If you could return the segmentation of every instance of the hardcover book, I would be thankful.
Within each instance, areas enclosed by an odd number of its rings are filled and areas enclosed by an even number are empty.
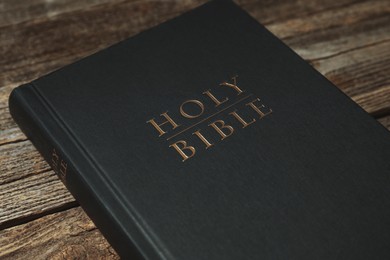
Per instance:
[[[349,98],[267,30],[232,2],[219,0],[210,2],[183,15],[15,89],[10,96],[9,105],[12,116],[123,259],[387,259],[390,255],[390,133]]]

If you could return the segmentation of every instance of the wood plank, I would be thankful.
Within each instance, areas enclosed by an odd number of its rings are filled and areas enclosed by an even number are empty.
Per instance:
[[[355,24],[360,24],[375,17],[376,18],[390,13],[390,6],[387,0],[382,0],[378,1],[356,2],[341,6],[342,7],[328,9],[319,13],[317,12],[309,14],[303,18],[299,17],[281,21],[281,20],[266,25],[266,27],[280,38],[283,39],[289,38],[320,31],[324,31],[332,28],[349,27]]]
[[[37,173],[15,181],[1,185],[0,196],[1,205],[0,210],[0,229],[26,222],[31,219],[37,218],[43,214],[48,214],[48,213],[77,205],[73,197],[61,182],[53,171],[46,171],[48,172]]]
[[[67,13],[78,10],[91,7],[91,6],[104,3],[109,2],[109,0],[91,0],[87,1],[69,0],[44,1],[40,0],[29,0],[27,4],[25,0],[14,0],[12,1],[4,1],[0,2],[0,27],[3,27],[20,23],[30,20],[44,19],[50,17],[64,13]]]
[[[330,28],[325,30],[320,30],[307,34],[299,35],[299,37],[293,37],[284,39],[284,42],[294,50],[301,56],[308,60],[316,60],[340,54],[341,53],[390,40],[390,15],[386,13],[386,15],[373,18],[348,26],[342,26],[334,28]]]
[[[2,85],[0,88],[0,108],[3,109],[8,107],[8,102],[9,94],[11,93],[12,89],[19,85],[17,83],[15,84]]]
[[[44,160],[39,153],[33,146],[30,141],[24,141],[22,142],[12,143],[0,146],[0,187],[4,184],[36,174],[50,170],[49,166]]]
[[[13,142],[22,141],[27,139],[25,135],[21,132],[12,118],[7,107],[2,107],[4,108],[0,108],[0,145],[1,145]]]
[[[93,224],[80,207],[76,207],[68,210],[46,216],[22,225],[0,231],[0,258],[3,259],[97,259],[120,259],[117,255]]]
[[[283,0],[265,0],[261,1],[251,0],[236,0],[236,2],[252,15],[252,16],[263,24],[268,26],[269,24],[282,22],[282,21],[299,18],[304,18],[314,14],[323,13],[321,12],[332,10],[337,10],[340,8],[347,7],[359,1],[353,0],[330,0],[326,1],[318,0],[305,1],[297,0],[291,0],[287,1]]]
[[[313,66],[317,69],[344,92],[368,112],[375,116],[379,116],[390,113],[390,91],[390,40],[374,45],[342,53],[338,55],[312,62]]]
[[[377,89],[374,91],[369,93],[365,93],[355,96],[353,96],[353,100],[362,106],[362,108],[369,112],[371,112],[372,115],[377,116],[384,116],[390,113],[390,85],[387,85]]]
[[[390,131],[390,115],[386,115],[388,116],[385,116],[381,118],[378,119],[379,122]]]

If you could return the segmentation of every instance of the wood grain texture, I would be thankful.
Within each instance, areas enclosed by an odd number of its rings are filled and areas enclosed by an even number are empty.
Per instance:
[[[378,120],[381,124],[389,130],[390,130],[390,115],[386,115],[388,116],[383,117]]]
[[[0,162],[1,160],[0,169],[1,174],[0,177],[0,184],[2,185],[36,174],[50,170],[50,168],[48,165],[33,146],[30,141],[25,141],[23,142],[19,142],[2,145],[0,151]]]
[[[58,178],[53,171],[46,171],[48,172],[37,173],[22,179],[5,184],[3,184],[0,193],[1,208],[0,225],[3,228],[22,223],[41,215],[46,212],[77,205],[72,195],[70,194],[62,183],[58,181]]]
[[[3,259],[66,259],[119,259],[115,252],[103,237],[89,218],[85,214],[81,208],[77,207],[57,213],[51,214],[25,224],[0,231],[0,258]]]
[[[0,259],[117,259],[117,256],[49,167],[32,145],[20,131],[9,115],[8,97],[14,87],[34,79],[178,15],[207,1],[176,0],[158,1],[134,0],[87,0],[83,1],[69,0],[46,1],[42,0],[8,0],[0,2],[0,227]],[[390,6],[387,1],[332,0],[328,1],[282,0],[237,0],[240,5],[299,54],[386,127],[390,130]]]
[[[10,115],[8,107],[2,107],[4,108],[0,108],[0,145],[25,140],[27,139],[25,135],[20,131]],[[9,95],[8,91],[6,95]]]

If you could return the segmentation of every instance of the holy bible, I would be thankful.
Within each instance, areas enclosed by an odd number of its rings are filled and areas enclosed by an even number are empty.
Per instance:
[[[181,16],[15,89],[10,96],[9,105],[12,116],[123,259],[388,259],[390,255],[390,135],[388,131],[290,49],[231,1],[212,1]]]

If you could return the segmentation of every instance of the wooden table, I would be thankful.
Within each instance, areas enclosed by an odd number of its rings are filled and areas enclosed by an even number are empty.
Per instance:
[[[33,0],[6,0],[0,2],[0,258],[19,259],[118,259],[117,255],[32,145],[20,131],[11,118],[8,109],[8,96],[14,87],[34,79],[180,14],[206,1],[172,0],[159,1],[59,0],[55,1]],[[386,127],[390,127],[390,1],[322,0],[283,0],[271,1],[239,0],[239,4],[253,16],[309,62],[324,75]]]

